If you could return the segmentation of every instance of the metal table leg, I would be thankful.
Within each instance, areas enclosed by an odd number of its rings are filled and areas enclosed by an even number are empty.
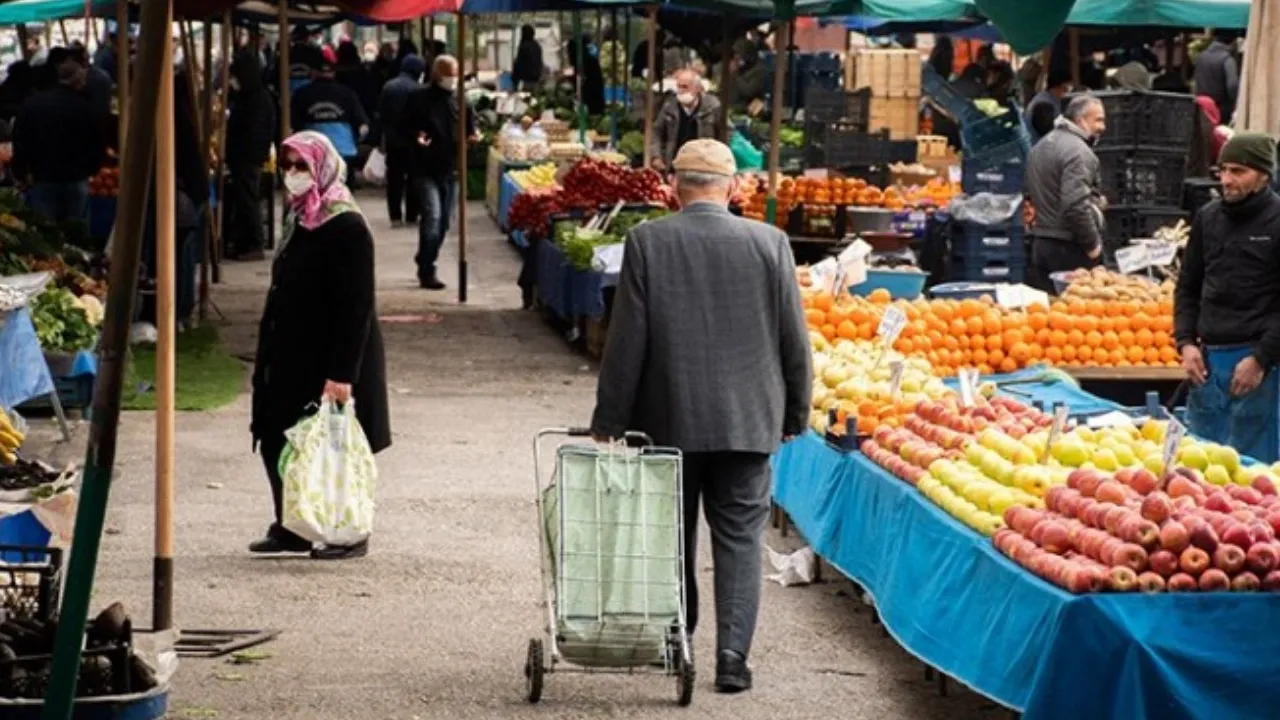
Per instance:
[[[72,439],[68,423],[57,391],[56,389],[49,394],[49,398],[62,433],[64,442],[68,442]]]

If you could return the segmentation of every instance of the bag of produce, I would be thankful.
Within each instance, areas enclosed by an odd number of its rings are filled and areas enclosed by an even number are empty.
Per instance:
[[[365,180],[372,184],[379,185],[385,182],[387,172],[386,155],[379,149],[375,148],[370,154],[362,170],[362,175]]]
[[[372,532],[377,471],[372,451],[356,417],[354,401],[341,406],[325,399],[317,413],[300,421],[285,434],[288,442],[278,464],[283,486],[283,524],[286,529],[312,542],[330,545],[351,545],[366,539]]]

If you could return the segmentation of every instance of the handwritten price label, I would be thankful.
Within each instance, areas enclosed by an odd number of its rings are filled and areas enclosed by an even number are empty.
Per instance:
[[[975,399],[977,372],[969,368],[960,368],[957,376],[960,395],[961,405],[966,408],[973,407]]]
[[[1167,424],[1162,456],[1164,468],[1168,471],[1172,464],[1180,444],[1181,439],[1186,435],[1186,428],[1174,418],[1170,418]]]
[[[905,366],[903,361],[898,360],[890,363],[890,369],[891,373],[890,380],[890,387],[891,397],[895,400],[899,399]]]
[[[886,309],[878,326],[878,334],[886,347],[891,347],[896,341],[907,321],[905,313],[898,307],[891,306]]]
[[[1065,426],[1068,415],[1068,408],[1064,405],[1058,405],[1054,411],[1053,422],[1051,426],[1050,431],[1041,460],[1041,464],[1047,464],[1050,456],[1052,448],[1059,438]]]

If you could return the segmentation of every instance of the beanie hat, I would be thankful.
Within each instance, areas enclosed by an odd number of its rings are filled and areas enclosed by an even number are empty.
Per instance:
[[[402,58],[400,68],[401,72],[415,78],[421,76],[425,70],[425,62],[421,57],[415,54],[409,54]]]
[[[1219,157],[1219,162],[1239,164],[1273,176],[1276,168],[1276,142],[1268,134],[1252,132],[1238,132],[1233,135],[1224,146]]]

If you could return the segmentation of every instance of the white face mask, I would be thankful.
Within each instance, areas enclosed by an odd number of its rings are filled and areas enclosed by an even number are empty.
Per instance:
[[[457,89],[457,77],[441,77],[438,81],[438,85],[443,89],[451,92]]]
[[[230,78],[229,81],[229,86],[232,91],[240,91],[240,82],[235,78]]]
[[[691,92],[683,92],[677,94],[676,97],[679,103],[685,107],[689,107],[693,106],[697,99],[697,96]]]
[[[309,173],[293,171],[286,174],[284,180],[284,184],[287,191],[292,197],[298,197],[304,194],[312,188],[315,183],[314,179]]]

